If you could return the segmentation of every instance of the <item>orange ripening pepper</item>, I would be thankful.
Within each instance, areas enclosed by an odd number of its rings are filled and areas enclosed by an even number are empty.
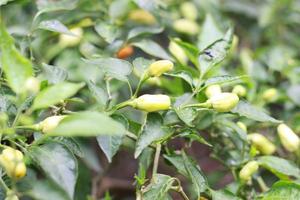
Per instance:
[[[134,48],[130,45],[128,45],[120,49],[117,53],[117,58],[121,59],[125,59],[129,57],[134,53]]]

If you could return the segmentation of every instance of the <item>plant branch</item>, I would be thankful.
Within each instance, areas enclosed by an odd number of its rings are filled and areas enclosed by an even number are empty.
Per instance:
[[[258,176],[257,179],[256,179],[262,191],[262,192],[266,192],[269,188],[268,187],[265,183],[261,176]]]
[[[144,73],[140,79],[136,89],[132,97],[132,98],[136,98],[138,94],[139,90],[140,92],[141,87],[146,80],[150,78],[148,77],[150,76],[146,75],[148,73]]]
[[[155,154],[153,167],[152,180],[153,180],[155,176],[157,173],[157,172],[159,161],[161,149],[161,144],[157,144],[156,146],[156,150]]]
[[[180,186],[178,191],[180,195],[181,195],[184,200],[189,200],[188,196],[186,195],[181,186]]]
[[[5,191],[9,191],[10,190],[6,184],[0,176],[0,184]]]
[[[195,107],[199,107],[206,108],[210,107],[211,103],[210,105],[210,102],[202,102],[204,103],[191,104],[183,106],[182,108]]]

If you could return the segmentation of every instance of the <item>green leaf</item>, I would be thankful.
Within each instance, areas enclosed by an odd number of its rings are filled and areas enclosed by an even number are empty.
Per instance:
[[[208,87],[208,86],[216,84],[221,84],[219,85],[235,82],[233,83],[240,81],[248,76],[238,76],[222,75],[224,76],[220,76],[212,77],[206,80],[204,84],[204,87]]]
[[[191,142],[194,141],[196,141],[202,144],[208,145],[208,146],[212,147],[212,146],[208,141],[207,143],[206,139],[198,134],[197,133],[197,132],[190,130],[186,130],[182,132],[177,136],[189,139]]]
[[[101,148],[105,155],[108,160],[109,163],[113,162],[112,161],[113,156],[117,153],[122,142],[123,138],[122,136],[98,136],[97,139],[98,144]]]
[[[256,199],[265,200],[293,200],[300,199],[300,185],[292,182],[284,181],[279,181],[275,183],[270,190],[263,194],[262,198],[258,198]]]
[[[179,108],[181,107],[177,108],[176,107],[175,111],[180,119],[187,125],[191,127],[196,126],[193,123],[194,119],[197,117],[198,111],[197,113],[196,109],[192,108]]]
[[[240,115],[256,121],[265,122],[277,123],[281,123],[281,121],[275,119],[264,112],[260,110],[256,107],[250,104],[246,101],[244,100],[240,100],[237,106],[231,110],[232,113],[236,113]]]
[[[0,0],[0,6],[5,5],[10,2],[15,0]]]
[[[55,85],[53,85],[39,92],[34,100],[32,107],[34,109],[48,108],[48,107],[56,104],[59,103],[64,100],[75,95],[84,85],[84,83],[77,83],[79,84],[66,82],[62,82]]]
[[[3,22],[1,18],[0,19],[0,47],[1,53],[0,57],[1,61],[1,67],[5,74],[8,83],[11,88],[15,93],[19,94],[23,92],[24,92],[25,88],[24,87],[26,81],[29,77],[33,76],[33,68],[31,62],[26,58],[18,51],[14,45],[14,40],[9,34],[6,30]]]
[[[148,54],[156,57],[159,58],[171,60],[173,60],[170,56],[160,45],[155,42],[151,40],[147,40],[145,39],[138,42],[132,43],[132,45],[137,47],[139,48]]]
[[[42,169],[45,174],[49,177],[58,185],[67,192],[70,199],[73,199],[74,191],[75,186],[77,177],[78,169],[76,160],[72,153],[63,145],[58,143],[51,142],[38,146],[34,146],[30,147],[29,152],[28,150],[30,156],[38,166]]]
[[[145,148],[142,152],[140,156],[139,155],[138,164],[138,176],[135,176],[135,178],[140,186],[144,185],[147,180],[147,172],[152,163],[153,159],[154,151],[155,153],[154,149],[150,148]]]
[[[59,137],[55,137],[54,140],[55,141],[60,143],[64,145],[75,155],[79,157],[83,157],[84,155],[83,151],[82,151],[81,147],[77,141],[73,138]]]
[[[43,180],[34,180],[36,181],[31,180],[29,183],[31,188],[27,193],[31,198],[39,200],[47,200],[51,199],[60,200],[69,200],[72,199],[65,194],[58,186],[53,183],[49,181]]]
[[[136,28],[131,29],[128,34],[127,39],[128,40],[130,40],[137,37],[142,36],[149,34],[155,34],[160,33],[165,29],[162,27],[134,27]]]
[[[50,11],[66,10],[70,10],[76,7],[78,0],[62,0],[58,1],[46,0],[39,0],[35,3],[37,3],[37,7],[39,11],[49,12]]]
[[[168,192],[176,181],[175,178],[173,178],[167,175],[159,174],[157,174],[152,178],[156,181],[151,182],[143,191],[143,200],[164,200],[168,199]]]
[[[285,159],[273,156],[261,156],[263,157],[259,157],[257,161],[259,162],[260,166],[261,166],[269,170],[274,173],[274,174],[280,178],[285,179],[289,176],[300,178],[300,169],[295,164],[290,161],[286,160]]]
[[[33,20],[34,21],[42,14],[48,12],[58,11],[65,10],[71,10],[77,7],[78,0],[62,0],[58,1],[46,0],[39,0],[35,3],[37,3],[37,7],[39,11],[38,12],[35,16]]]
[[[52,136],[63,136],[68,137],[79,136],[86,137],[104,135],[117,136],[115,135],[121,136],[125,134],[126,130],[122,124],[114,120],[110,117],[102,113],[95,112],[89,111],[81,112],[70,115],[63,119],[57,127],[47,135]]]
[[[217,40],[222,39],[223,35],[223,33],[220,28],[211,14],[207,14],[202,28],[201,34],[199,35],[199,39],[198,46],[201,50],[206,48]]]
[[[98,66],[100,70],[101,70],[108,76],[116,79],[122,81],[127,81],[127,76],[131,73],[132,69],[132,64],[127,61],[121,59],[113,58],[97,58],[99,59],[94,59],[88,60],[84,59],[85,62],[89,64],[96,65]]]
[[[194,65],[198,67],[199,65],[198,61],[198,57],[200,52],[198,48],[192,44],[190,43],[184,42],[178,39],[171,39],[172,41],[176,43],[183,49],[185,53]]]
[[[240,198],[234,195],[234,194],[229,191],[224,189],[225,190],[210,190],[210,192],[212,196],[212,200],[241,200]]]
[[[300,106],[300,84],[296,85],[293,85],[288,88],[287,93],[288,97],[297,105]]]
[[[110,18],[114,20],[124,17],[129,11],[131,6],[131,1],[129,0],[116,0],[112,2],[111,2],[109,7],[109,11],[108,13]]]
[[[122,143],[123,139],[123,135],[117,135],[113,136],[107,135],[101,135],[103,136],[98,136],[97,139],[98,144],[104,153],[109,162],[111,162],[114,155],[116,154],[120,147]],[[129,125],[127,119],[121,115],[115,115],[113,116],[112,116],[115,120],[123,124],[126,129],[128,129]]]
[[[210,69],[218,64],[224,60],[231,45],[232,41],[233,34],[233,30],[229,29],[222,39],[216,41],[205,49],[201,53],[198,59],[200,65],[201,75],[204,76]]]
[[[95,25],[95,29],[98,34],[108,43],[111,43],[120,36],[120,29],[117,27],[113,25],[105,23],[106,22],[100,22]]]
[[[177,72],[167,73],[163,73],[168,76],[180,78],[186,81],[191,87],[192,89],[193,87],[193,80],[192,76],[189,72],[185,71],[175,71]]]
[[[247,138],[247,133],[242,129],[234,123],[232,121],[226,120],[219,120],[218,123],[220,123],[222,127],[228,127],[235,131],[238,135],[241,140],[245,143],[249,142],[248,141]]]
[[[143,126],[140,134],[136,143],[136,147],[134,156],[137,158],[145,148],[149,146],[151,143],[162,139],[170,134],[169,130],[165,127],[163,125],[163,120],[160,114],[156,113],[149,113],[147,116],[146,122]]]
[[[39,25],[38,26],[39,29],[47,30],[49,31],[65,34],[75,36],[77,35],[74,34],[70,31],[69,30],[66,26],[59,21],[57,20],[44,20],[46,21],[41,21]]]
[[[170,156],[164,155],[164,156],[171,164],[177,168],[178,172],[188,178],[192,183],[193,188],[193,192],[198,196],[198,199],[200,197],[200,193],[205,191],[208,187],[205,179],[201,170],[197,164],[192,160],[183,152],[182,151],[182,155],[174,155]]]
[[[0,190],[0,200],[5,200],[6,194],[5,190],[3,190],[5,189],[1,187]]]
[[[139,77],[143,76],[142,75],[155,60],[153,60],[147,59],[143,57],[139,57],[135,59],[134,59],[132,63],[133,63],[134,69],[134,74],[135,74]]]
[[[46,65],[48,64],[43,63],[42,66],[44,74],[49,83],[54,84],[56,84],[62,82],[66,80],[68,76],[68,72],[64,69],[60,67],[51,65]]]
[[[100,87],[99,87],[96,85],[91,81],[88,82],[88,87],[90,91],[92,96],[96,99],[97,103],[99,104],[102,109],[104,109],[106,104],[108,100],[108,95],[106,91]]]

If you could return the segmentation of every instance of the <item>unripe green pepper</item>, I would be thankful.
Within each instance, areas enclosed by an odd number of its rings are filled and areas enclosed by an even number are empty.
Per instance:
[[[70,29],[70,33],[71,32],[75,35],[73,36],[74,35],[61,34],[59,38],[59,44],[64,47],[71,47],[75,46],[79,44],[83,36],[83,29],[79,27],[74,28]]]
[[[148,112],[153,112],[162,110],[166,110],[170,108],[171,104],[171,101],[169,97],[170,96],[158,94],[156,95],[145,94],[133,100],[134,101],[130,104],[135,108]]]
[[[281,142],[285,149],[291,152],[293,152],[297,151],[300,147],[300,140],[298,136],[293,132],[293,130],[286,125],[285,124],[281,124],[277,127],[277,131]]]
[[[151,85],[160,86],[162,85],[162,81],[161,80],[159,77],[149,77],[151,78],[147,79],[146,83],[147,83]]]
[[[270,88],[264,91],[262,97],[263,97],[263,101],[264,100],[267,102],[271,102],[276,100],[278,96],[278,92],[276,88]]]
[[[241,85],[237,85],[233,88],[232,93],[233,93],[237,94],[239,97],[243,97],[246,96],[247,91],[245,87]]]
[[[247,182],[256,171],[257,173],[257,171],[259,167],[259,165],[257,161],[251,161],[249,162],[245,165],[243,167],[239,173],[239,177],[242,181]]]
[[[237,126],[246,132],[247,132],[247,127],[243,122],[239,121],[237,122]]]
[[[270,155],[274,153],[276,149],[275,145],[264,136],[261,134],[257,133],[253,133],[248,135],[248,140],[250,140],[254,147],[260,152],[265,155]]]
[[[177,32],[189,35],[194,35],[198,34],[199,30],[199,27],[197,23],[193,21],[186,19],[179,19],[177,20],[173,23],[173,27]]]
[[[168,48],[171,53],[180,63],[185,64],[188,62],[188,58],[184,51],[176,42],[172,41],[171,41]]]
[[[143,9],[135,9],[137,10],[133,10],[129,13],[128,18],[130,20],[137,23],[148,25],[152,25],[156,23],[156,20],[154,16],[149,12]]]
[[[6,192],[6,196],[5,200],[19,200],[18,196],[13,192],[14,191],[9,190]]]
[[[220,94],[215,94],[209,98],[207,102],[211,104],[211,107],[215,110],[219,112],[228,112],[236,106],[239,101],[239,97],[236,94],[232,93],[218,93]]]
[[[26,168],[25,164],[23,160],[23,153],[18,150],[9,147],[5,149],[4,149],[0,155],[0,163],[3,167],[5,170],[8,176],[15,179],[19,179],[25,176],[26,174]]]
[[[158,61],[157,61],[151,64],[148,69],[148,75],[152,77],[157,77],[164,73],[172,70],[174,66],[174,65],[171,61],[167,60],[160,60]]]
[[[63,115],[59,116],[52,116],[45,119],[43,121],[38,124],[43,133],[47,133],[55,129],[61,121],[62,120],[66,117],[66,115]]]
[[[215,85],[211,85],[207,87],[205,91],[205,95],[209,98],[216,94],[218,94],[222,93],[222,90],[220,85],[216,84]]]
[[[198,11],[196,7],[196,5],[195,5],[191,2],[185,2],[180,5],[180,10],[183,17],[190,20],[195,21],[197,19],[198,15]]]

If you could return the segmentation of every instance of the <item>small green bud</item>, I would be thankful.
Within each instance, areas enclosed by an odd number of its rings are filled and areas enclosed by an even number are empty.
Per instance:
[[[259,167],[259,165],[257,161],[251,161],[249,162],[245,165],[243,167],[239,173],[239,178],[243,181],[247,182],[256,171],[257,173],[257,171]]]
[[[209,102],[214,110],[218,111],[219,112],[228,112],[236,106],[239,101],[239,97],[236,94],[232,93],[218,93],[220,94],[215,94],[209,98],[207,102]]]
[[[157,77],[164,73],[172,70],[174,66],[174,65],[171,61],[167,60],[160,60],[155,62],[150,65],[148,71],[148,75],[153,77]]]
[[[25,83],[25,87],[26,91],[28,91],[30,93],[35,94],[39,92],[40,88],[40,81],[35,77],[31,77],[27,79]]]
[[[78,27],[74,28],[70,29],[70,30],[74,35],[61,34],[59,38],[59,44],[64,47],[71,47],[75,46],[79,44],[83,36],[83,29]]]
[[[263,100],[265,100],[267,102],[272,102],[276,100],[278,96],[278,92],[277,89],[273,88],[271,88],[266,90],[263,92],[263,96],[262,94]]]
[[[300,147],[300,141],[299,137],[295,134],[291,128],[284,124],[280,124],[277,128],[277,131],[281,142],[285,149],[291,152],[293,152],[297,151]]]
[[[222,90],[220,85],[216,84],[215,85],[211,85],[207,87],[205,91],[205,95],[209,98],[216,94],[218,94],[222,93]]]
[[[245,87],[241,85],[237,85],[233,88],[232,93],[233,93],[237,94],[239,97],[243,97],[246,96],[247,91]]]
[[[257,133],[253,133],[248,135],[248,139],[258,151],[265,155],[270,155],[274,153],[276,149],[275,145],[264,136],[261,134]]]
[[[197,23],[193,21],[186,19],[179,19],[174,22],[173,27],[177,32],[189,35],[194,35],[198,34],[199,30],[199,27]]]
[[[171,101],[169,97],[170,96],[158,94],[156,95],[144,94],[146,95],[143,95],[132,101],[134,102],[131,105],[135,108],[148,112],[153,112],[162,110],[166,110],[170,108],[171,104]]]
[[[52,116],[45,119],[41,122],[40,121],[39,125],[43,133],[47,133],[53,130],[58,126],[62,119],[63,120],[66,116],[67,115],[63,115],[59,116]]]
[[[198,11],[196,7],[196,5],[195,5],[191,2],[185,2],[180,5],[180,10],[183,17],[190,20],[195,21],[197,19],[198,15]]]
[[[187,63],[188,59],[188,58],[184,51],[176,42],[172,41],[171,41],[169,45],[169,50],[171,53],[180,63],[185,64]]]
[[[247,127],[243,122],[239,121],[237,122],[237,126],[246,132],[247,132]]]

